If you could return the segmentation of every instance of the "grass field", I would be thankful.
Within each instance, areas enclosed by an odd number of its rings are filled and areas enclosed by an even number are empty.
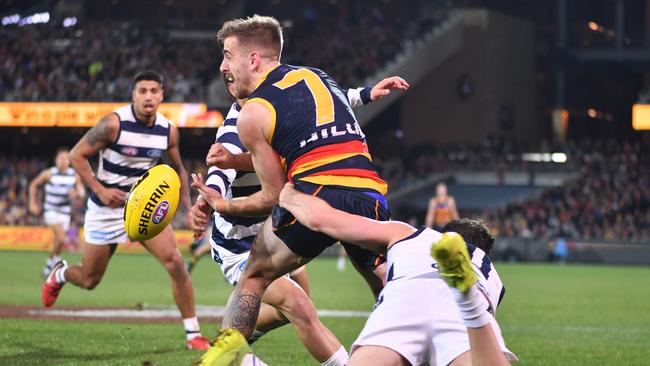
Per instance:
[[[647,283],[650,269],[637,267],[580,266],[573,265],[498,264],[497,268],[507,288],[506,296],[498,312],[498,318],[508,345],[521,359],[521,365],[647,365],[650,357],[650,287]],[[0,365],[187,365],[201,353],[184,349],[184,335],[180,323],[154,324],[0,318]],[[92,292],[66,285],[56,306],[117,307],[133,308],[139,303],[170,306],[173,302],[166,274],[153,258],[146,255],[115,255],[102,284]],[[313,300],[320,309],[369,310],[373,304],[369,290],[350,267],[343,273],[336,272],[334,260],[322,259],[309,264]],[[40,305],[41,280],[39,275],[44,258],[44,253],[22,252],[0,252],[0,305]],[[317,365],[302,347],[290,327],[284,327],[264,337],[253,348],[261,358],[273,365]],[[193,275],[197,303],[204,305],[224,305],[230,290],[215,264],[204,258]],[[325,318],[324,322],[348,348],[364,324],[363,318]],[[203,333],[214,337],[218,325],[203,322]],[[67,255],[73,261],[79,257]]]

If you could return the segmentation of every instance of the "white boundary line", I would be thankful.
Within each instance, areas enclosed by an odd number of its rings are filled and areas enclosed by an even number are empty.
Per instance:
[[[148,319],[178,317],[180,313],[176,307],[152,307],[140,310],[134,309],[33,309],[26,312],[27,314],[39,316],[54,316],[84,318],[133,318]],[[367,318],[371,312],[363,311],[341,310],[334,310],[322,309],[317,311],[320,317],[341,318]],[[197,317],[222,317],[225,313],[225,307],[211,306],[197,306]]]

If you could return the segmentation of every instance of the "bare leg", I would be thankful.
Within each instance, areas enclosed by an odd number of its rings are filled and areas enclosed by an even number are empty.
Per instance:
[[[195,306],[193,289],[190,277],[185,266],[181,255],[177,248],[175,239],[171,225],[169,225],[159,234],[155,237],[143,243],[146,249],[157,258],[167,271],[171,278],[173,296],[183,318],[190,318],[195,317]]]
[[[271,305],[280,310],[291,322],[295,329],[298,336],[305,347],[319,363],[327,360],[342,346],[338,340],[320,321],[317,314],[316,308],[307,295],[295,282],[285,277],[280,277],[269,286],[263,297],[264,303]]]
[[[452,361],[449,365],[450,366],[473,366],[472,361],[471,353],[472,352],[468,351],[460,355]]]
[[[308,274],[306,266],[303,266],[298,269],[292,272],[291,276],[290,274],[291,279],[295,281],[305,292],[309,297],[310,293],[310,289],[309,285]]]
[[[64,275],[67,281],[77,286],[90,290],[94,289],[100,282],[104,274],[108,264],[116,248],[117,244],[100,245],[88,244],[85,247],[82,259],[82,263],[70,266],[66,269]]]
[[[54,241],[51,249],[49,254],[49,258],[59,257],[62,252],[66,234],[61,224],[55,224],[51,225],[54,236]]]
[[[388,348],[380,346],[362,346],[354,351],[350,357],[347,366],[363,366],[367,365],[380,366],[410,366],[409,362],[397,352]]]
[[[261,306],[255,329],[261,332],[266,333],[270,331],[278,328],[284,325],[289,323],[289,320],[278,310],[274,307],[265,303],[262,303]]]
[[[274,280],[287,273],[294,270],[307,263],[311,259],[297,256],[276,236],[272,232],[272,225],[269,217],[265,223],[261,231],[257,236],[251,249],[249,259],[237,285],[230,297],[222,326],[224,328],[231,328],[237,330],[247,339],[252,335],[260,309],[262,298],[267,288]]]
[[[468,332],[470,343],[471,355],[472,366],[502,366],[510,365],[499,345],[493,330],[490,324],[484,326],[479,328],[468,328]]]

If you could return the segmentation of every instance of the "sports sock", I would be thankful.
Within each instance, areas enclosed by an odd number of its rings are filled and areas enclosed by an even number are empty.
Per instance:
[[[57,270],[54,277],[55,277],[55,281],[59,284],[62,284],[66,282],[65,275],[65,270],[68,268],[67,265],[64,265],[64,266]]]
[[[348,361],[348,354],[344,347],[342,345],[330,358],[321,364],[323,366],[345,366]]]
[[[252,334],[248,339],[247,342],[248,340],[249,345],[252,344],[260,338],[266,333],[264,332],[262,332],[256,329],[255,329]]]
[[[60,256],[56,255],[55,256],[47,258],[46,263],[47,267],[51,268],[52,267],[57,263],[63,259]]]
[[[186,334],[186,338],[187,340],[191,340],[197,337],[201,336],[199,323],[197,317],[193,317],[191,318],[185,318],[183,319],[183,323],[185,330]]]
[[[490,319],[490,315],[488,311],[488,303],[485,297],[478,289],[476,285],[472,285],[466,293],[464,293],[455,288],[450,288],[454,294],[455,299],[466,327],[471,328],[479,328],[489,323]]]
[[[345,257],[339,256],[337,260],[337,269],[339,272],[343,272],[345,269]]]

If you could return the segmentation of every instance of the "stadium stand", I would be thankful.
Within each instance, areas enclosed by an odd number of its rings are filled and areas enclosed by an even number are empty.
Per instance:
[[[130,79],[139,69],[148,68],[162,70],[166,77],[166,100],[170,102],[183,102],[208,101],[212,105],[222,106],[229,103],[218,74],[219,51],[214,29],[204,29],[210,22],[198,20],[192,24],[195,28],[175,22],[154,26],[136,21],[103,21],[86,19],[71,27],[65,28],[60,25],[42,24],[26,27],[12,26],[4,27],[0,32],[0,99],[7,101],[126,101],[130,94]],[[303,7],[278,6],[267,2],[251,2],[254,9],[267,8],[266,14],[278,16],[285,27],[286,44],[284,62],[313,65],[324,69],[342,85],[358,85],[411,45],[429,29],[439,22],[444,13],[423,6],[403,7],[396,3],[357,2],[351,9],[346,3],[317,2]]]

